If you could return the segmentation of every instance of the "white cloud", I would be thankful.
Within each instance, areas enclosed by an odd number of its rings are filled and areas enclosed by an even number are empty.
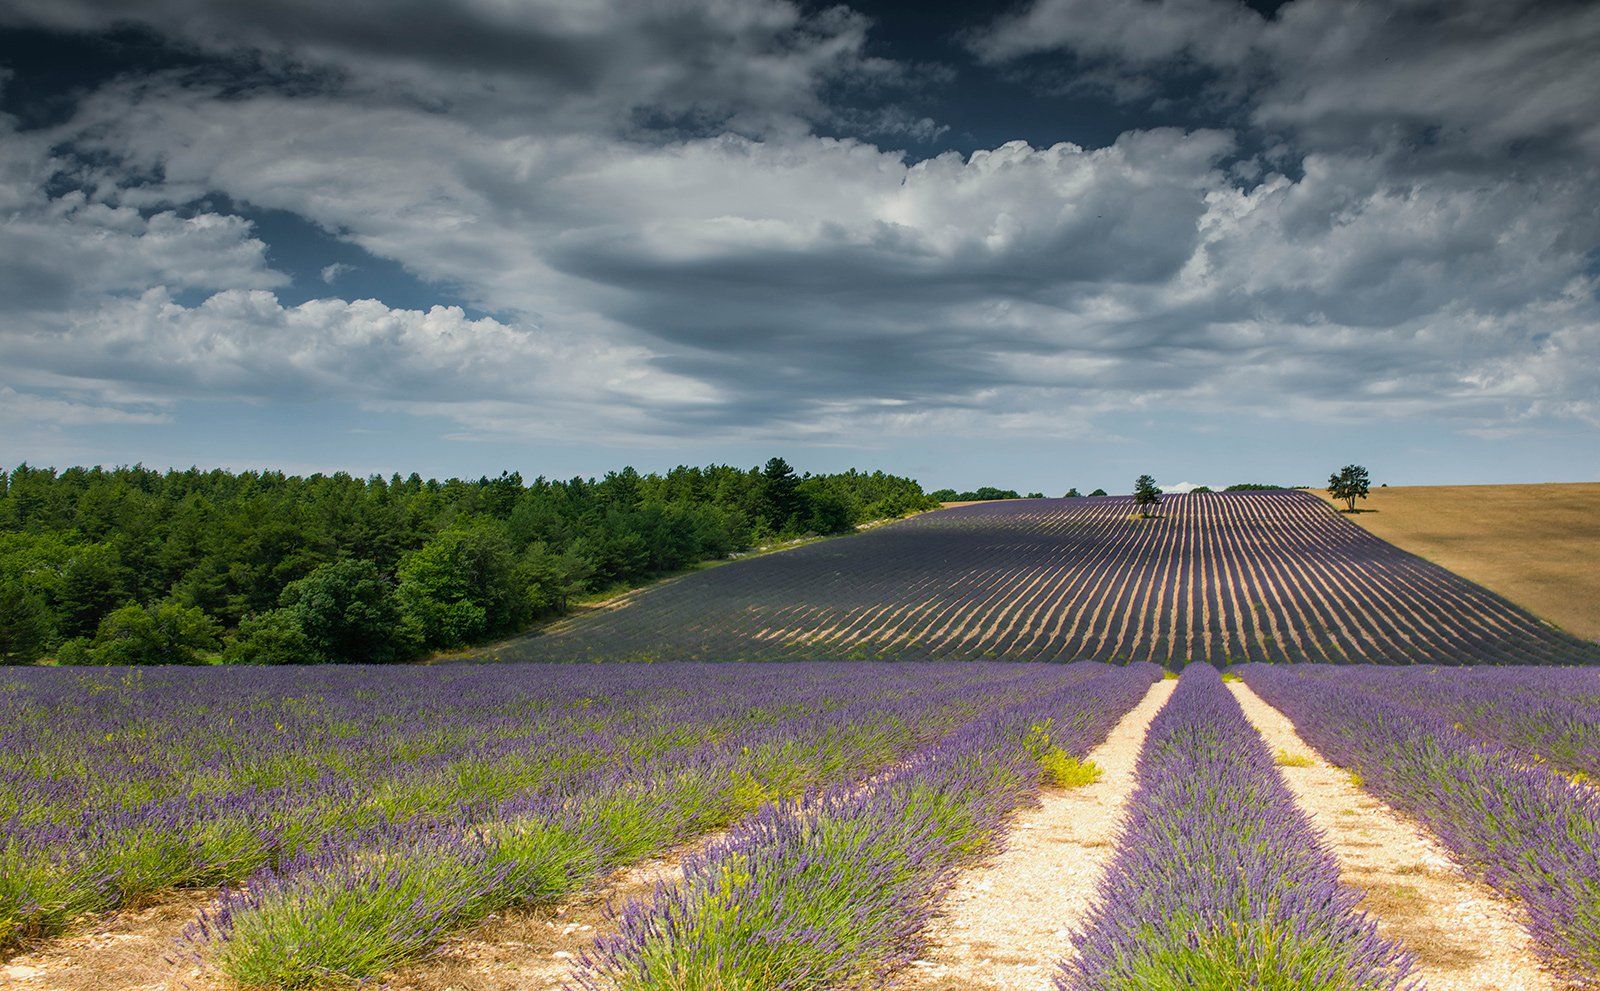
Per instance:
[[[976,53],[995,62],[1065,48],[1090,57],[1111,59],[1136,66],[1187,59],[1220,64],[1242,61],[1263,32],[1265,22],[1252,9],[1234,0],[1135,0],[1125,3],[1107,3],[1102,0],[1036,0],[1022,9],[1004,17],[969,39]]]
[[[282,286],[288,280],[266,264],[265,245],[255,237],[249,223],[238,217],[205,212],[182,215],[172,210],[142,211],[94,192],[75,188],[53,196],[46,191],[53,184],[69,184],[82,177],[80,167],[52,152],[52,135],[38,132],[19,133],[0,116],[0,289],[7,313],[0,320],[15,319],[23,312],[61,309],[97,300],[102,293],[141,291],[156,282],[182,289],[252,288]]]
[[[380,409],[443,412],[486,429],[484,410],[496,410],[501,424],[522,421],[521,434],[548,436],[583,427],[642,427],[638,406],[700,403],[711,398],[702,390],[657,374],[641,381],[636,366],[641,354],[621,347],[558,342],[549,335],[535,335],[490,318],[469,319],[460,308],[436,306],[428,311],[393,309],[375,300],[314,300],[286,307],[269,291],[228,290],[192,306],[181,305],[159,286],[134,299],[118,299],[31,333],[9,333],[0,339],[0,356],[8,365],[48,373],[48,381],[88,391],[104,385],[124,403],[168,402],[189,397],[261,400],[346,399]],[[614,406],[614,416],[594,413]]]
[[[132,410],[119,407],[88,403],[30,393],[21,393],[8,386],[0,385],[0,423],[21,424],[40,424],[50,427],[62,427],[115,424],[119,425],[134,424],[140,425],[163,424],[171,422],[171,414],[160,410]]]

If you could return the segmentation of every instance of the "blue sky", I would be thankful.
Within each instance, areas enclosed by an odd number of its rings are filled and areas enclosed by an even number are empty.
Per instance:
[[[802,468],[885,467],[938,486],[1121,490],[1146,470],[1164,481],[1314,483],[1351,460],[1391,483],[1587,480],[1600,476],[1600,126],[1600,7],[1588,3],[1453,1],[1022,0],[1008,5],[868,3],[839,6],[770,0],[352,0],[0,0],[0,464],[129,463],[446,474],[572,475],[783,455]]]

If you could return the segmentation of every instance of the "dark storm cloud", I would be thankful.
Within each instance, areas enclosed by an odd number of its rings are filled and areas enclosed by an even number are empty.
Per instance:
[[[504,4],[459,0],[273,0],[14,0],[0,9],[0,22],[87,32],[136,25],[215,56],[263,55],[334,72],[348,89],[372,100],[408,95],[448,112],[484,119],[511,112],[575,127],[629,119],[705,127],[730,124],[759,129],[798,115],[821,115],[820,89],[841,80],[892,76],[894,65],[864,55],[867,21],[841,6],[808,13],[785,0],[632,0],[618,3],[574,4],[551,0]]]
[[[1083,0],[1035,0],[971,37],[973,49],[989,61],[1004,63],[1038,53],[1069,52],[1111,73],[1139,78],[1203,68],[1221,91],[1248,107],[1257,126],[1286,131],[1306,150],[1397,147],[1408,153],[1392,162],[1397,171],[1433,164],[1454,168],[1472,161],[1503,173],[1508,161],[1576,155],[1592,162],[1600,157],[1600,117],[1592,108],[1600,77],[1600,6],[1581,0],[1396,0],[1356,5],[1338,0],[1296,0],[1267,17],[1233,0],[1143,0],[1120,4]],[[1149,95],[1135,86],[1126,92],[1134,100]]]

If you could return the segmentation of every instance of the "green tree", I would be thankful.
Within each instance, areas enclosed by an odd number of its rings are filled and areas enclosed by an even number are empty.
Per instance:
[[[314,651],[331,660],[361,663],[382,663],[396,660],[404,651],[399,612],[392,585],[369,560],[345,560],[320,566],[309,575],[286,586],[279,600],[282,607],[293,615]]]
[[[407,631],[428,647],[447,648],[460,646],[506,630],[528,615],[527,591],[513,582],[516,566],[509,542],[503,531],[490,520],[471,520],[445,531],[401,561],[395,595]]]
[[[1064,498],[1081,498],[1081,494],[1076,487],[1071,487],[1065,494]]]
[[[802,525],[805,531],[816,534],[828,534],[844,532],[851,529],[857,520],[856,513],[857,508],[846,494],[835,490],[821,476],[804,479],[798,490],[807,515]]]
[[[1328,487],[1329,494],[1335,499],[1346,503],[1347,512],[1354,512],[1357,499],[1367,499],[1370,489],[1370,478],[1367,468],[1352,464],[1345,466],[1330,476]]]
[[[1135,483],[1133,493],[1134,503],[1143,518],[1148,518],[1161,501],[1161,492],[1153,476],[1145,474],[1138,477]]]
[[[0,663],[9,664],[27,663],[41,657],[54,636],[54,625],[51,612],[42,596],[15,575],[0,576]]]
[[[767,462],[761,473],[761,491],[770,526],[774,533],[791,532],[795,525],[801,502],[799,489],[800,481],[791,466],[782,458],[774,457]]]
[[[321,663],[329,659],[315,648],[303,629],[296,610],[280,608],[248,616],[244,619],[223,653],[223,662],[231,664],[268,664],[272,665]]]
[[[56,593],[56,606],[60,616],[60,633],[67,637],[90,635],[97,629],[99,623],[119,602],[126,601],[131,591],[126,572],[115,547],[108,543],[81,544],[71,548],[60,570],[59,586]]]
[[[566,610],[570,599],[584,591],[594,569],[592,563],[570,549],[560,552],[554,551],[542,542],[535,542],[525,549],[518,565],[520,573],[520,584],[524,587],[528,608],[533,615],[542,615]]]
[[[87,650],[86,663],[120,666],[166,664],[193,664],[201,662],[205,654],[216,650],[220,645],[220,625],[201,610],[170,600],[147,607],[130,604],[111,612],[100,624]]]
[[[1102,488],[1095,488],[1090,494],[1091,497],[1103,497],[1109,494]]]

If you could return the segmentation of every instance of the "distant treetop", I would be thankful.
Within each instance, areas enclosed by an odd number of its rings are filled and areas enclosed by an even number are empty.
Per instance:
[[[1020,493],[1013,489],[1002,489],[990,486],[986,486],[970,491],[958,491],[952,488],[938,489],[928,494],[930,498],[939,502],[976,501],[986,501],[1023,498]],[[1028,498],[1042,498],[1042,494],[1030,494]]]

